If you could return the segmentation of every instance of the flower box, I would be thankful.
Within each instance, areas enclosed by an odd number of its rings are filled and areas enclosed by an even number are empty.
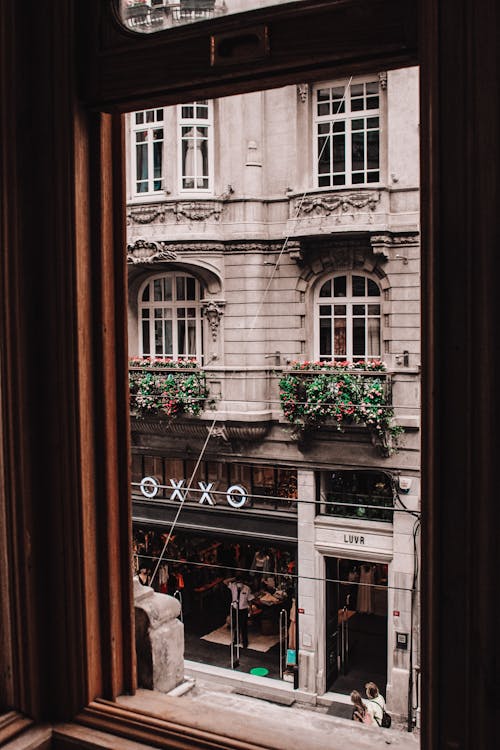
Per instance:
[[[341,431],[349,424],[365,425],[374,435],[387,453],[393,452],[397,446],[396,438],[403,431],[400,427],[393,424],[394,411],[391,404],[390,391],[390,380],[383,362],[379,360],[357,362],[316,362],[292,363],[291,371],[284,373],[279,383],[281,404],[285,418],[299,431],[303,433],[318,429],[327,424],[333,424]]]
[[[129,361],[129,381],[131,413],[137,417],[153,416],[155,415],[172,418],[182,415],[198,415],[203,409],[204,403],[208,395],[206,385],[204,372],[199,371],[196,360],[165,360],[135,357]]]

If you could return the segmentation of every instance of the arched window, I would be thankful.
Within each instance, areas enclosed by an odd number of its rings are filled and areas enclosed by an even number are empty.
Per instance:
[[[139,295],[139,321],[140,328],[139,337],[142,355],[160,358],[184,359],[195,358],[201,361],[202,351],[201,298],[201,287],[199,281],[192,276],[181,273],[169,273],[151,278],[141,289]]]
[[[318,340],[319,359],[323,361],[340,361],[345,360],[356,361],[381,357],[381,292],[377,282],[366,276],[349,273],[332,276],[320,286],[317,302],[318,310]]]

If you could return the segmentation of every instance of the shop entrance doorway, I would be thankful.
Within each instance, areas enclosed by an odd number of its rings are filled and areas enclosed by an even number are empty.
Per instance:
[[[294,546],[262,543],[257,540],[244,541],[217,534],[198,535],[180,529],[171,538],[153,586],[157,591],[175,596],[181,604],[181,618],[184,625],[185,659],[209,665],[293,681],[296,676],[293,668],[296,637],[296,605],[295,582],[296,555]],[[137,528],[133,531],[137,565],[153,571],[167,536],[161,530]]]
[[[386,564],[348,559],[326,557],[326,668],[327,690],[348,694],[355,688],[362,693],[364,684],[369,681],[375,682],[384,694],[387,678],[387,584],[388,572]]]

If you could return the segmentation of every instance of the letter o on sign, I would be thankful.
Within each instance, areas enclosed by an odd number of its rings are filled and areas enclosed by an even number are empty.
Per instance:
[[[243,507],[246,502],[247,498],[247,492],[242,486],[238,485],[233,485],[228,488],[226,496],[228,504],[235,508],[239,508]],[[239,495],[241,499],[236,500],[233,496],[234,494]]]
[[[154,498],[157,494],[159,490],[160,483],[155,477],[147,476],[142,479],[140,483],[140,489],[143,495],[149,499]]]

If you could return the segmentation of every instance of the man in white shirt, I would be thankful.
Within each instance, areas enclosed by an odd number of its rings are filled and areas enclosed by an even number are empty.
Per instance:
[[[237,631],[239,631],[240,640],[244,648],[248,648],[248,623],[249,603],[253,600],[254,596],[249,587],[243,580],[240,575],[236,579],[228,581],[226,584],[231,592],[232,602],[233,642],[237,644]],[[237,612],[237,622],[233,614]]]

